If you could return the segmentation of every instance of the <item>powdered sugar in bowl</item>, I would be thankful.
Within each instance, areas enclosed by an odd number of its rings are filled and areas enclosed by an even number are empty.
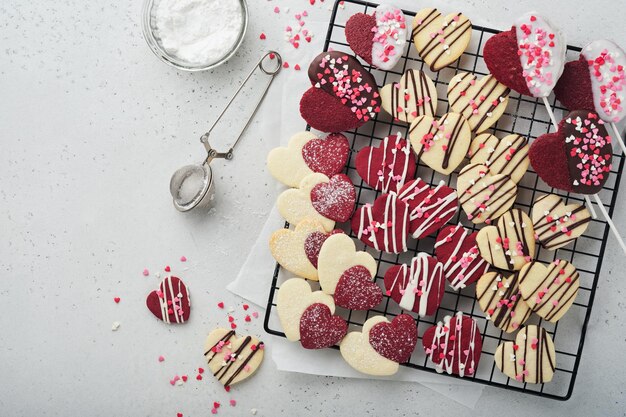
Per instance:
[[[162,61],[181,70],[192,71],[200,71],[215,68],[228,60],[237,50],[243,41],[248,21],[248,8],[245,0],[145,0],[143,12],[142,26],[144,37],[150,48]]]

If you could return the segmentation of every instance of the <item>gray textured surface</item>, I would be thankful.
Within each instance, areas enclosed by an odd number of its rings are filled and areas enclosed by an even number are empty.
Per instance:
[[[209,377],[196,382],[194,369],[204,364],[198,351],[208,330],[226,322],[225,313],[214,306],[222,300],[235,307],[237,317],[242,318],[240,302],[223,289],[235,275],[275,198],[275,185],[264,172],[264,152],[270,138],[247,135],[248,148],[227,166],[219,165],[219,206],[210,214],[183,216],[173,210],[167,189],[170,174],[180,165],[199,158],[197,139],[233,90],[231,84],[242,78],[263,47],[277,46],[289,56],[292,50],[281,40],[286,18],[271,11],[275,4],[311,12],[311,19],[328,19],[327,6],[311,8],[305,0],[279,1],[251,0],[251,25],[241,52],[226,65],[210,73],[184,74],[167,68],[151,54],[140,35],[140,1],[3,1],[0,5],[0,127],[0,270],[2,274],[0,333],[0,409],[5,416],[63,415],[172,416],[181,411],[186,416],[209,415],[212,401],[221,401],[220,415],[247,415],[252,407],[262,415],[380,415],[388,411],[398,415],[468,415],[470,411],[420,386],[404,383],[339,379],[278,373],[268,359],[255,379],[227,394]],[[623,270],[626,264],[618,246],[611,242],[597,294],[575,392],[571,400],[563,403],[487,388],[474,414],[499,412],[509,415],[623,415],[626,404],[624,389],[626,363],[620,355],[626,344]],[[515,16],[534,8],[558,22],[574,45],[605,35],[623,43],[626,36],[622,10],[611,0],[575,5],[570,2],[517,1],[504,7],[488,1],[450,1],[444,9],[452,11],[456,4],[477,23],[506,29]],[[157,286],[157,278],[140,275],[145,266],[155,271],[168,264],[183,275],[193,296],[192,323],[176,328],[157,324],[143,306],[146,293]],[[170,387],[169,380],[176,374],[188,374],[191,380],[183,387]],[[262,335],[261,319],[246,325],[239,318],[240,328]],[[626,230],[623,202],[615,219],[620,230]],[[110,331],[112,321],[121,321],[119,332]],[[269,35],[265,44],[257,39],[261,30]],[[190,259],[184,266],[177,260],[183,253]],[[227,405],[229,397],[239,402],[234,409]],[[111,300],[116,296],[123,298],[118,306]],[[417,1],[414,9],[431,4]]]

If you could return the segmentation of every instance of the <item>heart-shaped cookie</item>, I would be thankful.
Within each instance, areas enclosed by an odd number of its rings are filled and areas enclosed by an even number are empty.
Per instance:
[[[601,39],[592,42],[583,48],[579,60],[566,63],[564,71],[554,89],[555,96],[567,109],[590,110],[595,110],[604,121],[618,123],[626,116],[626,65],[626,53],[612,41]]]
[[[338,283],[341,277],[345,271],[354,266],[359,265],[366,267],[373,277],[376,275],[377,267],[377,263],[371,255],[363,251],[356,251],[356,247],[354,241],[348,236],[344,234],[335,234],[326,239],[319,254],[318,265],[318,273],[320,285],[323,291],[328,294],[334,294]]]
[[[163,279],[159,286],[159,289],[151,292],[146,299],[146,304],[149,310],[159,319],[169,324],[176,323],[184,323],[189,319],[190,311],[190,299],[187,287],[178,277],[172,276]]]
[[[352,230],[358,239],[374,249],[391,253],[399,253],[408,251],[407,240],[409,232],[409,208],[407,204],[400,200],[396,194],[383,194],[376,199],[373,205],[368,203],[360,207],[355,213],[352,219],[351,224]]]
[[[306,256],[313,266],[317,269],[319,254],[320,250],[327,238],[334,234],[345,233],[340,229],[335,229],[329,233],[319,232],[313,232],[308,235],[305,240],[304,244],[304,248]]]
[[[488,39],[483,50],[483,57],[489,71],[498,81],[521,94],[536,97],[547,97],[553,89],[563,70],[566,51],[566,44],[562,34],[545,19],[535,13],[531,12],[523,15],[517,19],[514,26],[508,31],[502,32]]]
[[[304,177],[315,172],[321,173],[329,177],[339,173],[344,169],[350,150],[349,142],[344,135],[336,133],[330,134],[324,139],[318,138],[315,134],[306,131],[297,133],[289,140],[287,147],[277,147],[270,151],[267,162],[269,172],[279,181],[291,187],[298,187]]]
[[[387,270],[384,277],[386,292],[401,308],[415,312],[421,317],[428,316],[435,314],[442,300],[445,290],[445,281],[443,275],[443,265],[435,258],[421,251],[411,261],[410,265],[394,265]]]
[[[410,219],[409,231],[414,239],[420,239],[429,235],[443,226],[453,217],[457,210],[458,206],[458,200],[456,192],[453,188],[446,186],[443,180],[436,187],[432,188],[425,182],[419,178],[415,180],[407,182],[398,192],[398,198],[405,202],[409,207],[409,221]]]
[[[517,186],[506,174],[500,174],[492,175],[490,170],[487,166],[480,164],[469,164],[460,171],[457,180],[457,188],[459,195],[459,201],[469,220],[476,224],[485,223],[489,224],[511,208],[515,201],[517,194]]]
[[[417,117],[423,115],[434,117],[436,113],[438,101],[436,87],[430,78],[422,71],[415,69],[407,69],[401,78],[399,82],[393,82],[384,86],[380,91],[381,101],[383,109],[395,119],[410,123]]]
[[[400,133],[385,137],[377,147],[370,146],[362,148],[356,156],[355,165],[357,172],[364,181],[373,188],[384,193],[390,192],[395,192],[404,185],[405,181],[414,177],[416,169],[416,160],[415,156],[411,150],[409,142],[401,137]]]
[[[527,138],[514,134],[508,135],[500,139],[493,135],[488,133],[484,133],[475,137],[472,141],[468,155],[472,164],[480,163],[488,167],[492,175],[503,174],[508,175],[513,182],[518,183],[526,172],[530,162],[528,156],[529,147]]]
[[[524,300],[536,314],[551,322],[556,322],[564,315],[574,302],[578,293],[579,285],[579,273],[573,265],[566,261],[557,260],[546,266],[537,262],[532,262],[524,266],[519,273],[520,287]]]
[[[434,246],[436,256],[439,261],[443,263],[445,277],[448,281],[452,289],[457,290],[464,288],[476,281],[489,270],[489,264],[480,256],[476,241],[477,232],[471,233],[460,224],[459,225],[446,227],[439,232]]]
[[[349,177],[344,174],[337,174],[330,178],[328,182],[322,182],[315,185],[311,190],[310,196],[312,205],[316,211],[324,217],[339,222],[345,222],[349,220],[353,212],[356,201],[356,191]]]
[[[354,57],[339,51],[332,51],[319,54],[311,63],[308,70],[308,76],[313,86],[305,92],[300,102],[300,112],[302,116],[311,127],[324,132],[338,132],[358,128],[376,116],[380,111],[380,97],[375,79]]]
[[[371,16],[361,13],[357,13],[349,18],[345,26],[345,34],[347,42],[352,50],[369,64],[384,70],[391,70],[398,62],[404,53],[406,46],[406,41],[408,29],[404,14],[396,7],[386,4],[379,4]]]
[[[417,52],[427,65],[429,65],[432,71],[438,71],[455,61],[461,56],[469,44],[471,38],[472,28],[470,20],[461,13],[453,13],[443,17],[436,8],[427,8],[419,11],[414,17],[412,36]]]
[[[530,161],[535,171],[549,186],[570,192],[582,194],[595,194],[600,191],[608,179],[611,170],[612,152],[612,139],[605,127],[605,122],[599,118],[596,112],[576,110],[568,114],[559,124],[557,132],[541,135],[532,143],[529,153]]]
[[[508,105],[508,97],[510,89],[496,80],[492,75],[488,75],[480,79],[476,75],[465,72],[461,72],[452,78],[448,86],[448,98],[451,109],[455,112],[463,115],[469,123],[471,129],[476,133],[480,133],[486,130],[499,120]]]
[[[409,133],[411,144],[419,159],[435,171],[448,175],[461,164],[469,148],[471,141],[471,130],[465,118],[457,113],[446,113],[438,121],[429,116],[420,116],[411,123]]]
[[[509,277],[505,277],[501,274],[496,272],[489,272],[482,276],[478,281],[476,287],[476,297],[482,311],[487,315],[487,319],[492,321],[495,326],[507,332],[514,332],[530,317],[531,311],[526,302],[523,301],[521,292],[519,286],[519,273],[515,273]]]
[[[209,368],[218,381],[225,386],[230,386],[242,381],[253,375],[260,366],[264,356],[264,343],[251,336],[237,337],[234,331],[221,328],[212,331],[208,336],[205,343],[205,351],[204,355],[207,361]]]
[[[418,339],[417,326],[415,321],[410,315],[404,314],[400,314],[393,319],[391,323],[383,322],[376,323],[370,330],[369,335],[369,340],[370,344],[374,350],[384,357],[398,363],[403,363],[408,362],[415,348]]]
[[[374,308],[381,302],[383,297],[381,289],[373,280],[374,278],[366,267],[360,265],[356,265],[344,271],[339,280],[336,287],[334,297],[335,302],[338,306],[353,310],[368,310]]]
[[[390,323],[384,316],[375,316],[368,319],[363,325],[362,332],[354,331],[347,334],[341,342],[340,347],[341,354],[345,361],[354,369],[365,374],[379,376],[386,376],[395,374],[399,368],[398,362],[393,361],[383,356],[374,349],[370,343],[370,332],[373,327],[380,323]]]
[[[512,209],[504,214],[498,221],[496,226],[489,226],[485,227],[479,231],[476,240],[481,257],[497,268],[505,270],[519,270],[533,259],[535,254],[535,245],[534,230],[530,219],[527,214],[518,209]]]
[[[556,357],[554,345],[550,336],[545,329],[534,325],[528,325],[518,332],[515,341],[506,341],[499,345],[494,356],[497,367],[507,376],[514,379],[519,382],[528,383],[545,383],[551,381],[556,367]]]
[[[296,341],[300,340],[300,320],[302,315],[307,308],[312,305],[321,303],[327,305],[333,314],[335,310],[335,305],[332,296],[320,291],[313,292],[309,284],[303,279],[297,278],[293,278],[284,282],[280,287],[277,293],[277,310],[282,329],[285,334],[287,339],[291,341]]]
[[[269,244],[272,255],[281,266],[287,270],[301,277],[317,281],[317,269],[312,263],[307,255],[306,248],[306,243],[311,235],[318,234],[325,236],[324,227],[316,220],[305,219],[296,225],[295,230],[283,229],[274,232],[270,238]]]
[[[583,205],[577,204],[573,204],[565,205],[561,197],[553,194],[542,196],[535,200],[531,212],[531,216],[536,236],[536,240],[541,243],[542,247],[549,250],[555,250],[566,245],[580,236],[585,232],[591,220],[590,212]]]
[[[294,188],[283,191],[278,197],[276,205],[278,210],[282,217],[292,224],[297,224],[307,218],[319,222],[323,226],[325,231],[332,231],[336,221],[325,217],[314,208],[311,199],[311,191],[317,185],[323,183],[327,183],[331,180],[323,174],[319,173],[315,173],[307,176],[300,182],[299,188]]]
[[[461,312],[457,312],[454,316],[446,316],[443,320],[426,330],[422,338],[422,342],[427,356],[435,365],[436,371],[440,373],[445,372],[458,375],[462,377],[474,375],[479,363],[482,350],[482,338],[476,322],[470,317],[465,315]]]
[[[321,349],[333,346],[339,343],[346,334],[348,326],[345,320],[338,316],[334,316],[328,306],[319,302],[308,307],[301,316],[300,323],[300,341],[302,346],[306,349]]]

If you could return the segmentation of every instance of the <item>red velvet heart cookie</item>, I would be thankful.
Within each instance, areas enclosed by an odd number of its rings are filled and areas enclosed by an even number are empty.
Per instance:
[[[310,169],[314,172],[320,172],[330,177],[341,172],[344,168],[350,151],[350,146],[348,140],[344,135],[338,133],[329,134],[325,139],[316,138],[309,141],[302,147],[302,155],[305,162]]]
[[[374,189],[387,193],[391,191],[395,192],[404,185],[405,181],[414,177],[417,165],[415,155],[411,150],[410,143],[406,140],[401,138],[400,132],[396,135],[390,135],[382,140],[378,147],[371,146],[362,148],[357,154],[355,164],[357,172],[364,181]]]
[[[346,270],[341,276],[336,287],[334,295],[335,304],[342,307],[353,310],[368,310],[377,306],[382,300],[382,293],[381,288],[372,281],[373,277],[369,270],[365,267],[361,265],[356,265]]]
[[[458,198],[455,190],[449,187],[442,181],[434,188],[432,188],[420,178],[407,182],[398,192],[398,197],[409,206],[410,232],[415,239],[420,239],[429,235],[443,226],[453,217],[457,210],[458,206]]]
[[[418,339],[417,326],[414,319],[410,315],[404,314],[400,314],[393,319],[391,323],[381,322],[374,325],[370,330],[369,336],[369,340],[371,347],[382,356],[395,362],[402,363],[408,362],[415,348]]]
[[[451,287],[455,290],[462,289],[476,281],[484,274],[488,271],[489,264],[480,256],[476,242],[476,237],[478,232],[471,233],[460,224],[459,225],[446,227],[439,232],[434,248],[438,260],[443,263],[445,276]]]
[[[373,205],[368,203],[360,207],[355,213],[351,222],[351,227],[357,238],[369,246],[389,253],[399,253],[407,251],[407,242],[409,223],[409,209],[407,204],[398,199],[397,194],[384,194],[377,198]]]
[[[447,316],[435,326],[430,327],[423,335],[422,342],[427,356],[435,363],[437,372],[445,372],[462,376],[473,376],[479,364],[482,348],[482,338],[476,322],[470,316],[464,316],[461,311],[452,316]]]
[[[355,189],[349,177],[344,174],[337,174],[330,178],[329,183],[319,183],[313,187],[310,194],[312,205],[318,213],[327,218],[339,222],[345,222],[349,220],[353,212],[356,200],[356,194]]]
[[[188,290],[183,281],[176,277],[166,277],[161,283],[158,290],[152,291],[148,296],[146,302],[148,309],[158,318],[168,324],[175,323],[184,323],[188,320],[190,313],[190,300]]]
[[[529,157],[534,170],[549,186],[566,191],[582,194],[595,194],[600,191],[607,180],[611,170],[612,152],[611,138],[604,126],[605,122],[599,118],[597,113],[579,110],[571,112],[559,123],[558,131],[540,136],[532,143],[529,153]]]
[[[554,89],[555,96],[567,109],[594,110],[593,92],[591,86],[591,78],[588,67],[587,60],[581,55],[578,60],[569,62],[565,64],[564,71]]]
[[[308,259],[316,269],[318,264],[319,253],[323,244],[327,238],[334,234],[340,234],[344,233],[343,230],[335,229],[329,233],[317,232],[310,233],[306,238],[304,244],[304,250],[306,255]]]
[[[330,309],[325,304],[315,303],[308,307],[304,312],[300,319],[300,342],[305,349],[321,349],[335,345],[340,342],[347,332],[347,323],[341,317],[332,315]]]
[[[353,129],[361,126],[374,117],[380,112],[380,97],[375,79],[354,57],[339,51],[324,52],[317,56],[309,66],[308,75],[313,86],[303,96],[300,102],[300,113],[309,125],[318,130],[329,132],[336,132]]]
[[[445,290],[445,281],[443,275],[443,265],[434,258],[420,251],[412,260],[410,266],[405,264],[393,266],[386,271],[384,278],[386,293],[404,309],[418,313],[421,317],[434,314],[441,303]]]

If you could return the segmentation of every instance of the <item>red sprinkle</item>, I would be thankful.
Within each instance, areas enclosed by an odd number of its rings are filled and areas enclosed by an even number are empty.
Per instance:
[[[213,405],[215,409],[216,407],[216,409],[220,407],[221,404],[218,402],[214,402]]]
[[[198,367],[198,373],[202,374],[203,372],[204,374],[204,369],[200,367],[199,369]]]
[[[230,392],[230,386],[224,386],[224,388],[226,392]]]
[[[119,298],[121,297],[115,297],[114,300],[115,303],[119,303],[121,299]]]
[[[202,380],[203,379],[202,375],[198,374],[196,377],[197,380]]]
[[[229,315],[228,317],[228,321],[231,323],[234,322],[234,317],[233,317]]]
[[[183,417],[183,413],[177,413],[177,417]]]
[[[232,323],[231,324],[231,329],[233,329],[233,330],[237,328],[237,326],[234,322]]]
[[[181,256],[180,261],[182,262],[186,262],[187,260],[188,259],[184,256]]]
[[[243,308],[244,310],[248,310],[249,306],[248,304],[243,304]]]
[[[251,321],[251,317],[248,315],[246,315],[244,319],[246,322],[250,322]]]
[[[263,33],[261,33],[259,38],[262,40],[265,40],[266,39],[266,35]]]
[[[298,65],[300,64],[295,64],[294,69],[294,70],[298,71],[302,68]]]
[[[187,382],[188,378],[188,376],[186,375],[184,375],[180,378],[184,381],[182,382]]]
[[[218,305],[219,308],[222,309],[224,308],[224,304],[223,302],[219,302]]]
[[[289,64],[286,60],[283,64],[283,68],[289,68]]]
[[[166,266],[164,270],[167,272],[170,272],[171,270],[170,266]]]
[[[232,398],[229,402],[232,407],[236,406],[236,401],[233,399]]]

